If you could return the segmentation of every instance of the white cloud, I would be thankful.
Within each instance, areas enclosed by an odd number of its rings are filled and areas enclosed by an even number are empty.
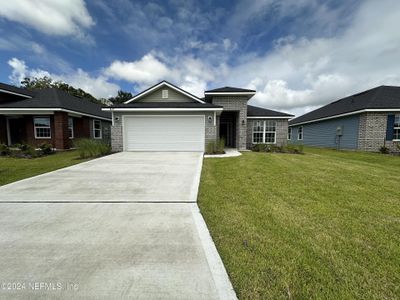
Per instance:
[[[34,1],[28,0],[14,0],[10,1],[2,1],[0,8],[0,16],[12,21],[18,22],[32,27],[41,32],[51,35],[60,35],[64,36],[69,35],[83,35],[82,30],[91,27],[94,23],[86,7],[84,0],[70,0],[66,1],[62,0],[38,0]]]
[[[11,58],[8,62],[12,69],[12,73],[9,78],[15,84],[19,85],[22,80],[26,77],[38,77],[38,78],[46,76],[50,77],[56,81],[63,81],[77,88],[80,88],[98,98],[107,98],[116,95],[120,87],[116,84],[109,82],[107,77],[100,75],[96,77],[89,74],[81,69],[78,69],[74,72],[66,74],[53,74],[41,69],[30,69],[23,60],[16,58]]]
[[[111,63],[109,67],[105,69],[104,73],[115,78],[137,83],[140,84],[147,84],[155,82],[167,77],[169,73],[168,67],[156,57],[151,53],[149,53],[141,58],[140,60],[130,62],[117,60]]]

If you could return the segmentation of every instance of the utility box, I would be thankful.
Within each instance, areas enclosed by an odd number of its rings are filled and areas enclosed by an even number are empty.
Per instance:
[[[343,134],[343,126],[338,126],[336,129],[336,136],[342,136]]]

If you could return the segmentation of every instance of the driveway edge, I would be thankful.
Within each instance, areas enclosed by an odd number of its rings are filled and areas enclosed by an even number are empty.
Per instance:
[[[190,201],[197,202],[198,192],[200,183],[201,175],[203,160],[204,153],[202,151],[199,156],[198,162],[196,168],[196,174],[193,181],[190,193]]]
[[[223,263],[210,234],[204,219],[201,214],[199,208],[197,204],[193,204],[191,208],[194,221],[203,247],[209,268],[211,273],[218,293],[220,299],[228,300],[232,299],[237,299],[237,297],[230,280]]]

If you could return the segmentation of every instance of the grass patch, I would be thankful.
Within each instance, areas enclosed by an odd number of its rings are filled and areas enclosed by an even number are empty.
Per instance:
[[[47,156],[31,159],[7,157],[0,157],[0,185],[2,185],[26,178],[69,166],[85,161],[80,159],[77,151],[66,151],[64,152],[60,152]]]
[[[199,205],[239,298],[246,299],[400,299],[400,157],[386,156],[379,154],[305,148],[305,155],[296,155],[246,152],[240,157],[217,160],[205,159],[203,167],[199,196]]]

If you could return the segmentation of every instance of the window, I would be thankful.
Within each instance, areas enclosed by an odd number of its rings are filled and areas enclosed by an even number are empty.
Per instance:
[[[255,121],[253,124],[253,144],[264,143],[268,144],[272,144],[276,143],[276,123],[277,122],[268,120],[269,121]]]
[[[34,117],[34,130],[35,138],[40,139],[50,139],[51,137],[50,117]]]
[[[70,117],[68,119],[68,124],[69,138],[72,139],[74,138],[74,130],[73,119],[74,118]]]
[[[290,127],[288,128],[288,132],[287,139],[290,140],[291,140],[292,132],[292,128]]]
[[[398,141],[400,141],[400,113],[399,115],[395,115],[394,128],[393,136],[393,140]]]
[[[102,137],[102,130],[101,121],[99,120],[93,120],[93,137],[96,139],[101,139]]]
[[[164,99],[168,98],[168,90],[162,90],[162,98]]]
[[[303,128],[301,125],[298,129],[298,140],[303,140]]]

